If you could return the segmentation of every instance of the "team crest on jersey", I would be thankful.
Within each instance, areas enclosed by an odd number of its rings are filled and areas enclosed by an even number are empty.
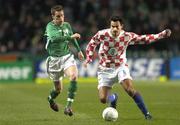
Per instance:
[[[64,29],[63,32],[65,35],[68,35],[69,33],[68,29]]]
[[[118,52],[116,48],[110,48],[108,52],[108,54],[112,56],[116,56]]]

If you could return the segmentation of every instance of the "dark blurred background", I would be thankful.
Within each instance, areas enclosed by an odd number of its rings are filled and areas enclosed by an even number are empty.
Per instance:
[[[167,39],[160,40],[160,42],[154,43],[150,45],[130,46],[127,53],[129,57],[139,56],[162,57],[172,57],[180,55],[180,0],[0,0],[0,53],[3,54],[12,53],[16,53],[17,55],[28,54],[32,56],[41,56],[46,55],[45,46],[46,43],[43,40],[43,36],[47,22],[51,21],[50,9],[53,5],[60,4],[64,6],[65,12],[65,20],[69,22],[72,26],[75,32],[81,33],[82,39],[78,42],[84,51],[88,42],[91,37],[99,30],[109,27],[109,18],[113,15],[117,14],[121,16],[124,20],[125,30],[134,32],[138,34],[157,33],[167,28],[172,29],[172,36]]]

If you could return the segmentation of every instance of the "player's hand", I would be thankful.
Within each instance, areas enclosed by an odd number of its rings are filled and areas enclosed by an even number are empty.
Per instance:
[[[81,37],[81,35],[77,33],[73,33],[75,34],[71,35],[71,38],[76,39],[80,39]]]
[[[84,63],[83,61],[83,67],[87,68],[88,63],[87,62],[86,60]]]
[[[171,30],[170,29],[166,29],[165,32],[164,36],[165,38],[170,36],[171,34]]]
[[[84,55],[81,50],[79,53],[78,51],[78,57],[80,61],[83,61],[84,59]]]

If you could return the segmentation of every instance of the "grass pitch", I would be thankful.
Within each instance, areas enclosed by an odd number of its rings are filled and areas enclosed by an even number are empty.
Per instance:
[[[0,84],[0,125],[112,125],[110,124],[117,125],[180,125],[180,82],[172,82],[158,83],[157,81],[139,82],[134,82],[135,88],[140,91],[149,110],[153,116],[153,120],[149,121],[146,121],[134,102],[124,91],[118,84],[113,87],[113,92],[117,92],[119,96],[118,105],[117,109],[119,113],[119,119],[115,122],[107,122],[102,119],[102,110],[107,106],[100,103],[98,99],[97,82],[92,79],[88,82],[89,79],[80,79],[79,82],[78,90],[74,104],[73,103],[74,116],[70,117],[63,114],[64,107],[66,102],[68,83],[65,83],[63,91],[59,97],[58,95],[57,101],[60,107],[60,111],[58,113],[54,112],[50,109],[47,101],[47,97],[52,86],[51,84],[45,84],[39,85],[31,83],[29,84],[18,84],[20,83],[12,84]]]

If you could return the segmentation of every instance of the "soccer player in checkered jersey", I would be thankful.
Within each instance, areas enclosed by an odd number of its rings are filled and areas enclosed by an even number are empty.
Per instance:
[[[78,72],[76,64],[76,62],[73,55],[70,51],[69,46],[68,46],[70,42],[73,43],[78,52],[78,56],[80,60],[84,60],[84,56],[80,48],[76,39],[79,39],[81,36],[77,33],[73,33],[73,32],[69,23],[68,22],[64,22],[64,11],[62,6],[60,5],[56,5],[51,8],[52,20],[47,24],[46,29],[45,35],[47,40],[46,47],[47,51],[49,55],[46,62],[47,66],[47,71],[49,76],[52,80],[54,84],[54,88],[50,93],[48,97],[48,101],[50,105],[50,106],[54,111],[58,111],[59,110],[58,105],[54,102],[55,98],[59,95],[62,89],[62,82],[61,78],[65,75],[70,78],[70,83],[68,91],[67,103],[64,112],[67,115],[72,116],[73,114],[71,107],[72,103],[74,100],[75,95],[77,88],[77,80]]]
[[[156,41],[160,39],[165,38],[170,36],[171,32],[169,29],[167,29],[157,34],[138,35],[132,32],[127,32],[123,30],[123,24],[122,19],[118,16],[112,16],[110,22],[110,28],[99,31],[94,35],[88,44],[86,50],[86,59],[84,63],[83,62],[84,67],[87,67],[87,64],[93,61],[93,54],[95,51],[96,46],[100,44],[100,46],[98,54],[99,58],[98,77],[98,84],[99,96],[101,103],[110,103],[110,106],[116,108],[116,105],[118,97],[116,93],[110,95],[110,90],[117,79],[129,96],[132,97],[132,98],[145,117],[145,119],[152,119],[152,117],[146,107],[142,97],[140,93],[133,87],[132,78],[129,71],[127,63],[126,54],[126,50],[129,45],[142,44],[148,44]]]

